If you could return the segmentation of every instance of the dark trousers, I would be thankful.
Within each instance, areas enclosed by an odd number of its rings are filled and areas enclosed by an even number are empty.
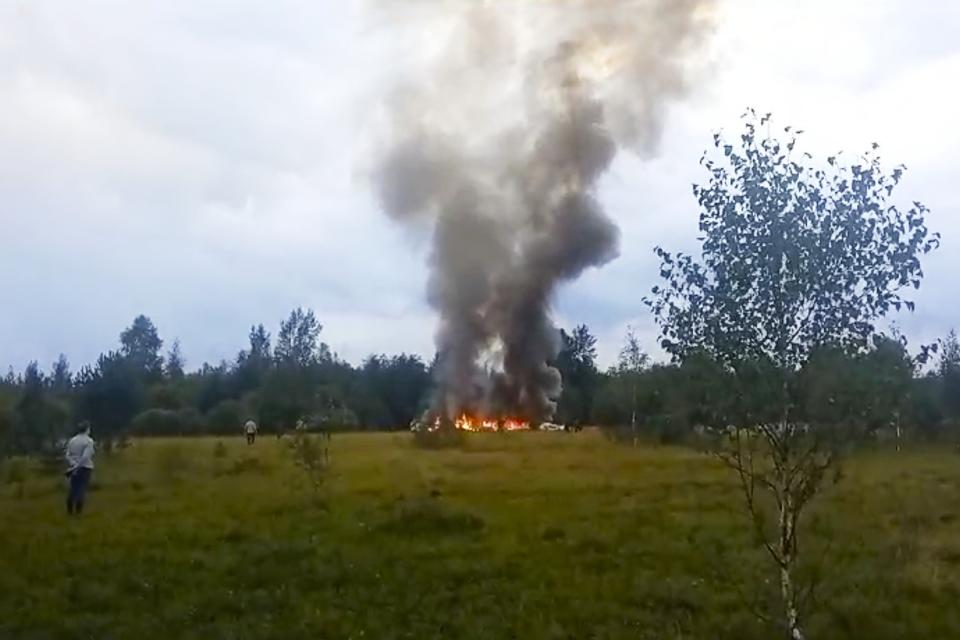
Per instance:
[[[67,510],[68,514],[74,514],[78,515],[82,512],[87,488],[89,484],[92,469],[81,467],[74,470],[69,477],[69,488],[67,500]]]
[[[254,444],[256,435],[255,433],[248,433],[246,434],[247,444],[250,445]]]

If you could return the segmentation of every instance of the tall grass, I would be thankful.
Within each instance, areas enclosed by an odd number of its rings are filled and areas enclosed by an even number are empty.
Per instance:
[[[68,520],[63,512],[62,478],[35,469],[25,477],[22,499],[11,484],[0,490],[0,639],[154,638],[516,638],[764,639],[778,636],[750,608],[775,596],[761,550],[753,542],[729,474],[710,458],[682,448],[616,445],[595,432],[579,433],[466,434],[464,447],[422,451],[408,434],[344,435],[334,438],[322,486],[329,509],[315,510],[315,490],[287,446],[266,439],[249,448],[240,438],[223,438],[222,458],[214,439],[136,440],[132,447],[98,459],[94,477],[97,486],[81,519]],[[960,617],[955,614],[960,581],[960,455],[933,449],[901,452],[875,451],[854,457],[846,467],[847,477],[811,514],[810,558],[828,558],[809,631],[811,639],[960,638]]]

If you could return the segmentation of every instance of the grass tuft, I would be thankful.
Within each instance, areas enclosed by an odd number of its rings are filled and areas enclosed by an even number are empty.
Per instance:
[[[253,457],[244,457],[234,461],[220,472],[220,475],[235,476],[250,474],[256,474],[263,475],[268,473],[269,469],[259,458]]]
[[[401,500],[393,515],[377,527],[381,531],[398,535],[447,535],[470,534],[481,531],[485,524],[482,518],[468,512],[455,509],[446,505],[436,498]]]
[[[456,429],[438,429],[431,431],[417,431],[413,433],[413,443],[417,448],[438,450],[447,449],[461,449],[465,447],[466,443],[466,435],[463,431]]]

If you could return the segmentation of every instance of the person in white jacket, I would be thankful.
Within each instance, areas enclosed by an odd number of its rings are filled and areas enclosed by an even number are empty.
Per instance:
[[[246,436],[247,444],[250,445],[254,444],[258,430],[256,422],[250,419],[244,424],[244,432]]]
[[[72,515],[80,515],[83,510],[86,492],[94,466],[93,459],[95,451],[95,443],[90,435],[91,427],[89,422],[84,421],[79,426],[79,431],[67,443],[65,450],[65,457],[67,464],[66,476],[69,480],[69,487],[67,499],[67,514]]]

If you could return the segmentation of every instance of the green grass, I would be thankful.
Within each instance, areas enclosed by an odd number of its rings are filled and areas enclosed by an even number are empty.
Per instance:
[[[455,638],[460,639],[659,638],[745,639],[778,637],[746,604],[754,597],[776,607],[772,568],[751,539],[731,476],[710,457],[678,448],[631,448],[607,443],[598,433],[575,434],[471,434],[463,450],[416,449],[409,434],[335,436],[331,444],[332,468],[319,496],[282,443],[265,437],[253,447],[229,438],[216,454],[218,439],[137,441],[133,447],[99,460],[86,514],[76,521],[63,514],[63,479],[34,472],[19,498],[15,485],[0,486],[0,639],[180,639]],[[844,482],[827,493],[809,519],[803,552],[819,560],[830,540],[816,612],[808,621],[810,638],[959,638],[960,630],[960,457],[948,451],[868,452],[848,462]]]

